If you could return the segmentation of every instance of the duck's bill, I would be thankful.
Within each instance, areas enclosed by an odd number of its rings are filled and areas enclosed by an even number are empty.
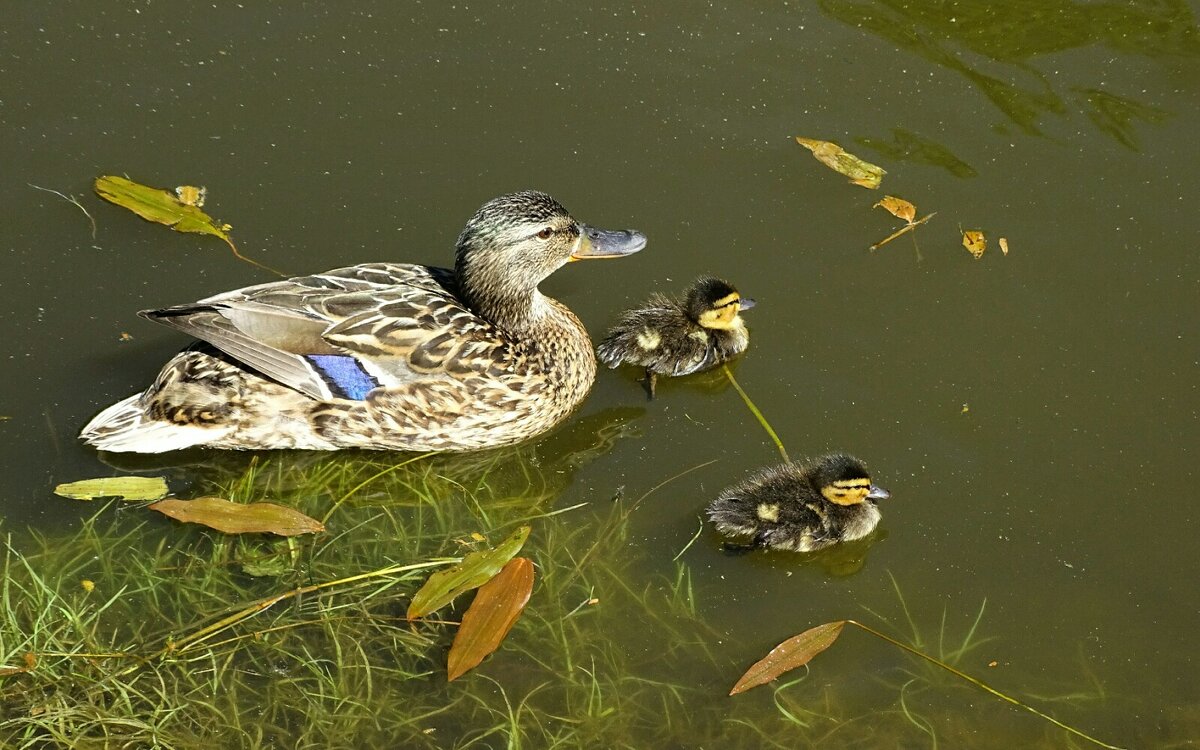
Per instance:
[[[645,247],[647,240],[644,234],[633,230],[605,230],[580,224],[579,240],[571,255],[571,260],[620,257],[638,252]]]
[[[885,489],[875,485],[871,485],[867,497],[868,499],[877,500],[883,500],[891,498],[891,493]]]
[[[753,308],[757,304],[755,300],[751,298],[741,297],[739,300],[739,311],[744,311]]]

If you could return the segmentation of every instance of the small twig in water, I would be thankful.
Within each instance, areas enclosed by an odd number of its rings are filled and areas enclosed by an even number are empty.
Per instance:
[[[38,190],[50,193],[58,196],[64,200],[78,207],[90,221],[92,230],[92,239],[95,240],[97,235],[97,226],[93,217],[81,203],[73,196],[69,196],[59,191],[35,185],[31,183],[27,183],[28,186]]]

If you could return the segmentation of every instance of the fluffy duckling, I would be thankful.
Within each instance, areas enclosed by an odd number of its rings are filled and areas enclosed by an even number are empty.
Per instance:
[[[690,374],[715,367],[745,350],[748,344],[748,332],[739,313],[754,306],[754,300],[742,297],[730,283],[713,277],[701,277],[691,286],[681,301],[656,293],[642,306],[626,311],[597,348],[600,361],[611,369],[629,363],[645,368],[647,393],[653,399],[657,375],[677,376]]]
[[[875,528],[882,516],[876,502],[890,497],[890,493],[872,483],[866,468],[860,460],[845,454],[832,454],[804,463],[787,463],[763,469],[740,483],[726,489],[708,506],[708,516],[722,533],[733,536],[752,537],[748,547],[807,552],[818,550],[840,542],[856,540],[868,536]]]

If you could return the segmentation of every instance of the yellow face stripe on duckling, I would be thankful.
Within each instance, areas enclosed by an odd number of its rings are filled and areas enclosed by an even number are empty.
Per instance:
[[[714,329],[730,329],[736,327],[738,323],[738,314],[740,310],[740,294],[734,292],[718,300],[708,309],[701,314],[698,321],[702,327]]]
[[[845,506],[859,504],[865,501],[871,487],[870,480],[866,478],[861,479],[839,480],[821,488],[821,494],[832,503]]]
[[[779,519],[779,504],[760,503],[756,509],[756,515],[760,520],[770,522],[777,522]]]

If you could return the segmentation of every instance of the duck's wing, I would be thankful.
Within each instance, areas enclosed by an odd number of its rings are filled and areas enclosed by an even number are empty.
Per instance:
[[[209,343],[266,376],[316,399],[362,399],[374,388],[399,385],[416,379],[449,379],[494,358],[506,342],[491,325],[474,315],[458,299],[452,270],[401,264],[369,264],[254,286],[213,296],[192,304],[142,312],[144,316],[170,326]]]

